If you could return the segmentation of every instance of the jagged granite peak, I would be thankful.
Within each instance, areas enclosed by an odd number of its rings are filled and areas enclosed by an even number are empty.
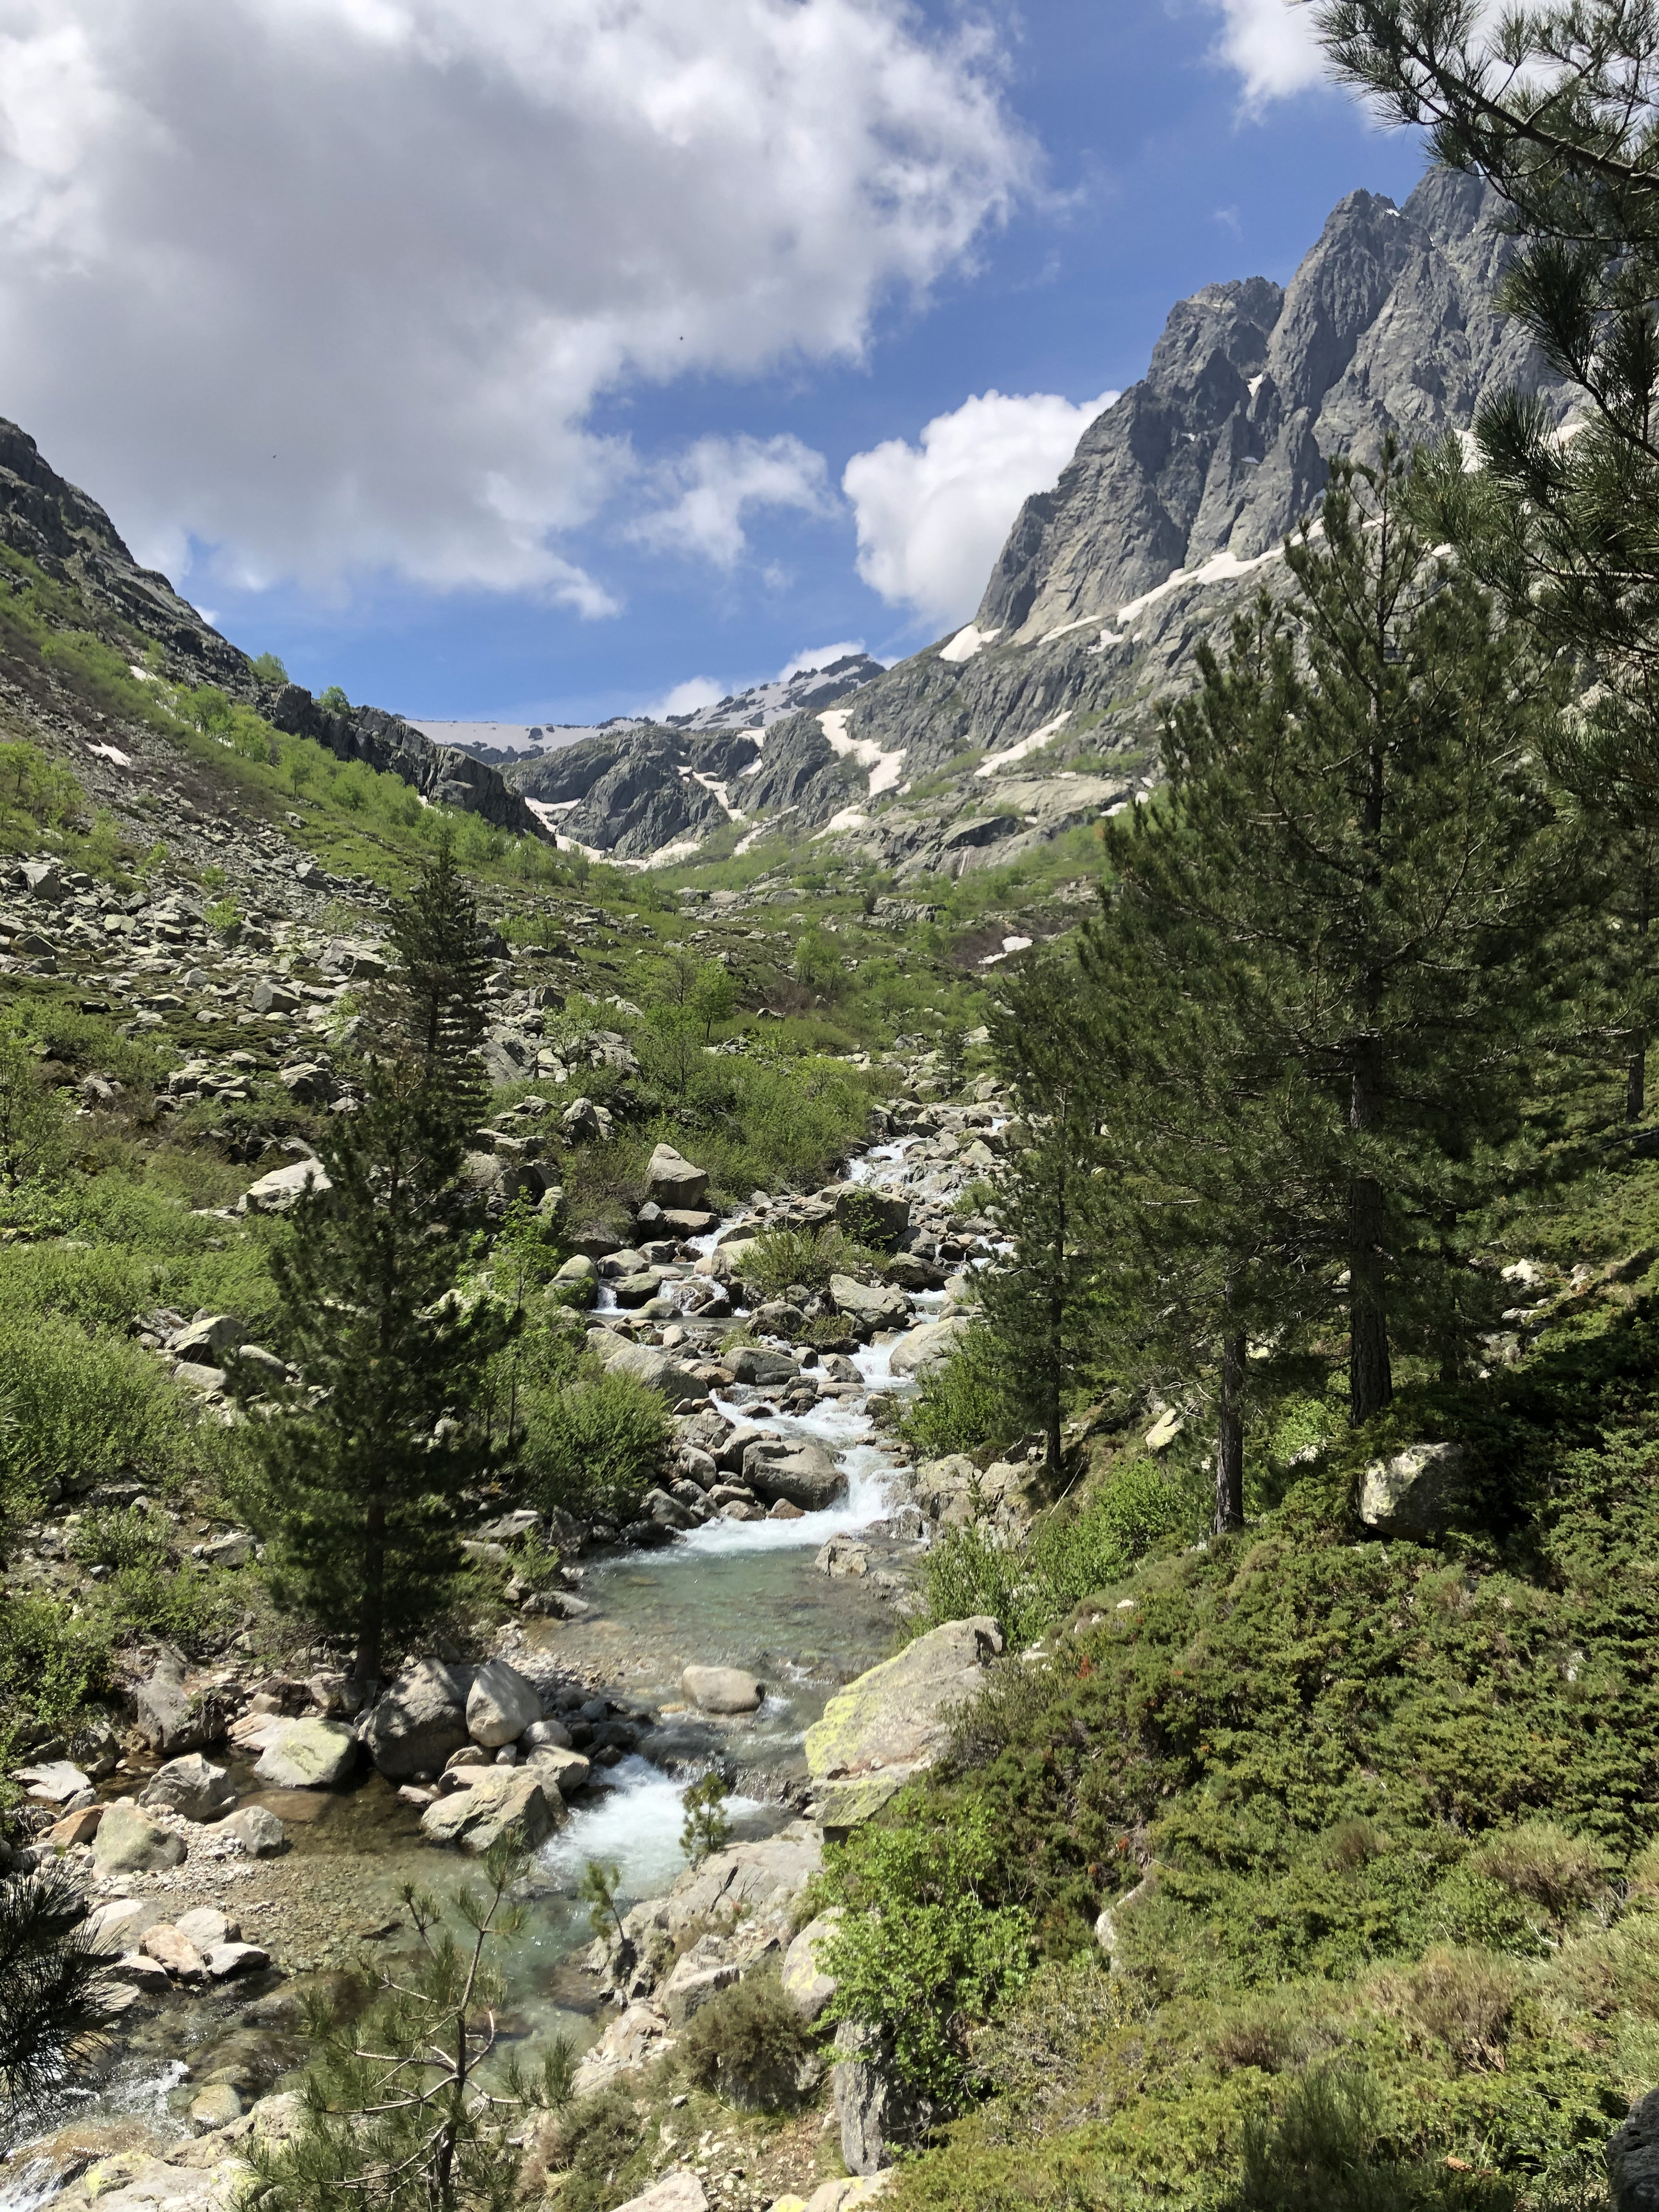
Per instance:
[[[1209,286],[1174,307],[1145,378],[1090,425],[1054,489],[1027,501],[1011,533],[975,618],[975,629],[1005,643],[1032,640],[1073,623],[1106,617],[1172,575],[1228,553],[1248,561],[1280,544],[1322,491],[1328,456],[1340,449],[1372,459],[1390,430],[1408,444],[1468,428],[1480,398],[1507,384],[1547,397],[1564,416],[1571,396],[1516,325],[1495,313],[1491,298],[1508,246],[1491,221],[1498,202],[1480,181],[1432,169],[1401,209],[1382,196],[1358,190],[1340,201],[1284,292],[1264,278]]]
[[[213,628],[161,573],[140,567],[100,505],[50,467],[33,438],[15,423],[0,417],[0,539],[35,563],[52,581],[75,589],[89,609],[113,615],[159,647],[168,674],[179,682],[216,684],[231,697],[258,708],[279,730],[314,738],[343,760],[362,760],[409,783],[428,798],[472,812],[514,834],[546,835],[540,820],[493,770],[450,748],[437,746],[403,719],[366,706],[340,715],[325,713],[302,687],[261,685],[248,657]]]
[[[507,782],[532,806],[548,832],[579,846],[621,859],[645,859],[677,842],[746,817],[748,801],[738,797],[738,781],[760,756],[760,741],[754,731],[721,728],[697,732],[661,725],[623,723],[553,753],[523,760],[506,769]]]

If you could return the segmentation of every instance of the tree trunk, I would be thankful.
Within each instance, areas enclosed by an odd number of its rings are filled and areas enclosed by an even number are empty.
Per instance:
[[[369,1503],[365,1517],[362,1568],[363,1577],[356,1650],[353,1669],[354,1679],[367,1690],[380,1679],[383,1628],[386,1528],[386,1498],[379,1495]]]
[[[1222,1338],[1220,1386],[1215,1492],[1215,1531],[1219,1536],[1243,1527],[1243,1440],[1242,1407],[1247,1341],[1243,1332],[1228,1331]]]
[[[1382,1187],[1372,1176],[1357,1176],[1351,1184],[1349,1205],[1350,1425],[1359,1426],[1392,1402],[1392,1382],[1386,1308],[1386,1274],[1383,1249],[1383,1208]]]
[[[1645,1109],[1645,1066],[1648,1036],[1644,1028],[1636,1032],[1632,1041],[1634,1048],[1627,1061],[1626,1119],[1632,1122],[1641,1120]],[[1646,878],[1644,873],[1641,902],[1636,922],[1638,936],[1644,939],[1649,932],[1650,920]]]

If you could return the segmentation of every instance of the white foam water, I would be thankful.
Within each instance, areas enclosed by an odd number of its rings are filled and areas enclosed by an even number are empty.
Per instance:
[[[679,1839],[684,1819],[684,1796],[693,1778],[672,1778],[637,1754],[629,1754],[611,1772],[614,1786],[596,1803],[576,1809],[565,1826],[540,1850],[538,1865],[562,1889],[574,1890],[586,1865],[596,1859],[618,1867],[617,1896],[629,1903],[665,1893],[687,1863]],[[740,1819],[762,1809],[757,1801],[732,1795],[722,1808],[729,1818]]]

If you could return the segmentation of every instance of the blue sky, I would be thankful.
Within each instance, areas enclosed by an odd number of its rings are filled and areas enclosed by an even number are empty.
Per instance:
[[[1286,279],[1337,198],[1359,185],[1404,198],[1421,170],[1418,147],[1378,131],[1311,75],[1304,19],[1273,0],[902,9],[896,0],[647,0],[608,13],[594,0],[0,0],[0,27],[23,58],[0,88],[0,187],[26,214],[0,250],[1,408],[240,644],[280,652],[298,679],[422,716],[578,722],[769,677],[804,650],[852,640],[890,659],[966,619],[1018,497],[1055,471],[1096,399],[1139,377],[1172,301],[1209,280],[1253,273]]]

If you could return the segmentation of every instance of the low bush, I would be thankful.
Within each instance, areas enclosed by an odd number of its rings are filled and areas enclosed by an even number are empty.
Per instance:
[[[780,1297],[794,1285],[820,1293],[827,1291],[832,1273],[848,1273],[867,1257],[833,1224],[809,1230],[780,1226],[766,1230],[742,1247],[736,1264],[752,1297],[761,1302]]]
[[[1465,2208],[1469,2212],[1506,2212],[1515,2201],[1514,2191],[1494,2177],[1470,2172],[1463,2161],[1404,2160],[1393,2154],[1382,2100],[1375,2085],[1358,2069],[1321,2066],[1297,2076],[1276,2116],[1254,2118],[1245,2124],[1242,2180],[1228,2212],[1419,2212],[1432,2208]]]
[[[57,1728],[72,1724],[80,1717],[88,1700],[100,1694],[109,1685],[112,1644],[109,1624],[102,1611],[74,1611],[49,1595],[32,1592],[13,1592],[0,1607],[0,1711],[9,1723],[31,1720]]]
[[[1006,1448],[1022,1433],[1025,1421],[1006,1378],[989,1330],[979,1326],[964,1333],[945,1358],[924,1370],[912,1401],[899,1419],[900,1435],[921,1460]]]
[[[1552,1821],[1536,1819],[1487,1837],[1477,1852],[1475,1863],[1486,1875],[1516,1895],[1540,1906],[1558,1923],[1591,1904],[1606,1887],[1609,1870],[1605,1853],[1592,1843],[1573,1836]]]
[[[117,1571],[158,1563],[165,1559],[169,1547],[170,1526],[161,1516],[138,1504],[126,1508],[94,1510],[83,1515],[70,1537],[70,1555],[81,1565]]]
[[[730,2103],[768,2110],[780,2110],[796,2102],[811,2077],[812,2040],[797,2005],[774,1977],[755,1974],[718,1993],[696,2014],[681,2038],[677,2056],[686,2075],[702,2088],[715,2090]]]
[[[92,1331],[56,1316],[29,1318],[9,1315],[0,1319],[0,1491],[40,1493],[68,1476],[94,1485],[131,1469],[166,1486],[180,1475],[194,1456],[192,1426],[185,1395],[136,1342],[106,1331]]]
[[[671,1434],[668,1415],[659,1394],[624,1372],[594,1370],[551,1389],[532,1385],[521,1395],[521,1413],[525,1425],[523,1461],[533,1498],[544,1510],[556,1508],[620,1522],[634,1517],[643,1493],[658,1478]]]

